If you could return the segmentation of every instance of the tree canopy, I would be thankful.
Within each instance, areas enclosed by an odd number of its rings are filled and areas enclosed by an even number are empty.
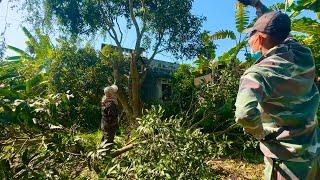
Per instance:
[[[113,75],[114,79],[119,85],[118,98],[128,118],[132,120],[133,124],[137,124],[136,117],[140,117],[142,112],[143,104],[140,97],[140,89],[143,82],[149,69],[148,65],[155,57],[158,53],[165,52],[171,53],[177,57],[184,57],[191,58],[196,56],[199,52],[203,50],[203,44],[201,40],[201,29],[204,18],[192,14],[191,11],[193,0],[179,1],[181,0],[173,0],[169,1],[163,0],[72,0],[68,1],[60,0],[25,0],[26,7],[30,7],[42,4],[43,6],[42,10],[38,8],[27,8],[29,12],[40,15],[40,19],[49,27],[56,24],[63,32],[67,32],[73,36],[102,34],[111,38],[116,46],[113,50],[109,48],[106,52],[117,51],[116,56],[110,57],[102,51],[103,56],[108,57],[113,69]],[[133,49],[132,53],[127,58],[123,50],[124,32],[129,29],[133,29],[136,33],[134,47],[128,47]],[[126,75],[120,72],[120,64],[129,59],[129,71]],[[141,58],[143,51],[151,52],[151,56]]]
[[[93,34],[99,32],[104,32],[114,40],[117,45],[121,44],[124,39],[123,33],[126,28],[130,29],[134,28],[136,32],[136,41],[134,49],[138,50],[142,45],[147,51],[150,47],[156,53],[166,51],[178,55],[183,55],[190,57],[195,55],[199,47],[199,39],[201,26],[204,18],[192,14],[191,11],[193,0],[182,1],[176,0],[169,1],[163,0],[72,0],[68,1],[58,0],[42,0],[46,8],[45,13],[46,18],[56,19],[59,25],[65,30],[75,35],[84,34]],[[124,28],[120,22],[126,20],[126,25]]]

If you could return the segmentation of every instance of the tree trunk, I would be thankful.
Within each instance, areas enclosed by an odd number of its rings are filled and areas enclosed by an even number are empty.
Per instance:
[[[132,112],[131,118],[130,116],[128,119],[128,126],[126,129],[126,133],[130,134],[132,130],[136,129],[138,127],[138,123],[137,118],[141,116],[142,112],[142,109],[140,95],[140,90],[141,86],[140,81],[140,77],[138,71],[137,61],[138,55],[134,53],[133,53],[131,58],[130,67],[130,73],[131,85],[129,85],[130,89],[129,92],[132,98],[129,98],[131,106]]]
[[[140,93],[140,79],[137,66],[137,55],[135,54],[133,54],[130,66],[130,74],[132,81],[131,91],[132,95],[132,103],[133,115],[137,117],[141,115],[141,110],[142,110],[141,106]]]
[[[127,118],[127,126],[125,132],[128,136],[130,134],[132,130],[136,129],[138,127],[138,123],[137,118],[141,116],[142,114],[142,105],[140,97],[140,90],[141,86],[140,75],[139,76],[137,61],[139,56],[134,53],[132,53],[130,64],[130,80],[128,86],[129,92],[128,90],[129,95],[125,93],[125,87],[121,86],[121,84],[119,83],[118,86],[118,90],[117,97],[122,106]],[[120,82],[124,79],[121,78],[122,75],[119,72],[119,67],[117,61],[113,61],[113,74],[114,78],[117,82]],[[119,60],[123,60],[121,58],[121,56]]]

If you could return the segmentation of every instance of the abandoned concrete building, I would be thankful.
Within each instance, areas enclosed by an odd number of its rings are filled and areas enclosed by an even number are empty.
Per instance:
[[[173,63],[159,60],[153,60],[150,64],[150,69],[144,82],[141,89],[141,93],[143,100],[160,100],[164,101],[168,100],[171,96],[172,92],[172,86],[171,81],[173,73],[177,70],[179,65],[177,63]]]
[[[147,101],[164,101],[169,100],[172,94],[172,86],[171,81],[173,73],[178,69],[179,65],[178,63],[174,63],[155,59],[148,63],[150,68],[143,83],[140,91],[142,100],[146,102]],[[125,54],[129,55],[131,54],[133,50],[127,48],[123,48]],[[101,48],[102,48],[106,45],[104,44],[103,43]],[[144,52],[143,55],[145,56]]]

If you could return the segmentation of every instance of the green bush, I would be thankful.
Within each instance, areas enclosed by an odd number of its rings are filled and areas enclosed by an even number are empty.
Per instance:
[[[110,84],[109,79],[112,74],[109,62],[98,56],[96,51],[90,46],[80,49],[76,48],[76,46],[63,42],[62,42],[59,48],[57,48],[53,57],[49,72],[52,77],[52,80],[50,86],[50,90],[55,93],[64,92],[68,92],[72,93],[74,97],[72,101],[74,108],[66,110],[70,115],[69,119],[78,124],[85,129],[92,130],[99,128],[100,118],[101,120],[100,105],[100,101],[103,94],[103,88]]]
[[[70,43],[65,40],[58,40],[58,45],[55,47],[48,45],[48,37],[38,32],[37,36],[41,37],[38,43],[34,41],[27,41],[29,48],[37,50],[30,53],[11,47],[22,54],[16,62],[0,62],[2,68],[0,71],[0,122],[7,122],[15,123],[25,121],[30,123],[34,119],[49,122],[56,124],[61,124],[66,127],[70,127],[75,124],[86,130],[95,130],[99,128],[101,116],[100,109],[100,101],[103,94],[103,88],[110,83],[111,71],[110,63],[99,55],[92,47],[88,45],[83,48],[77,48],[75,44]],[[15,102],[20,103],[15,112]],[[64,101],[57,101],[60,97]],[[28,106],[40,106],[34,108]],[[59,107],[55,105],[59,103]]]
[[[163,111],[162,108],[153,108],[149,111],[146,111],[145,115],[139,120],[140,125],[137,130],[133,133],[129,140],[129,144],[133,147],[116,155],[113,154],[123,147],[128,147],[128,142],[122,137],[116,137],[116,143],[111,150],[110,144],[100,143],[101,133],[83,134],[71,129],[55,130],[43,130],[35,134],[28,134],[30,128],[23,129],[19,126],[0,125],[3,130],[1,133],[0,170],[0,178],[13,178],[24,179],[28,178],[45,179],[49,178],[64,179],[69,179],[80,178],[89,173],[93,177],[125,179],[211,179],[214,175],[209,165],[205,164],[209,159],[214,156],[214,148],[212,142],[208,139],[208,135],[201,133],[199,129],[192,130],[181,127],[182,119],[174,118],[162,118]]]
[[[182,127],[182,119],[172,117],[162,119],[163,109],[153,107],[150,111],[146,111],[145,115],[138,121],[140,125],[131,138],[139,142],[134,149],[133,149],[126,154],[114,160],[115,165],[109,175],[116,177],[119,179],[197,179],[210,179],[213,177],[213,173],[210,167],[206,163],[207,160],[213,156],[213,145],[206,134],[201,133],[199,129],[194,130],[188,129]]]

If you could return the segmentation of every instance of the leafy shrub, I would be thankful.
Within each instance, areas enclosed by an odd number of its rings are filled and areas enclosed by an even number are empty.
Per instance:
[[[6,125],[4,126],[0,125],[5,132],[1,136],[1,140],[0,167],[0,179],[26,179],[30,178],[37,179],[65,179],[75,177],[81,171],[81,167],[86,163],[85,159],[80,154],[83,148],[81,146],[74,138],[73,133],[62,130],[58,131],[48,130],[36,132],[29,128],[20,128],[23,126],[11,125]]]
[[[47,179],[67,179],[80,178],[89,173],[93,177],[125,179],[211,179],[214,175],[211,169],[206,163],[214,154],[214,149],[212,144],[206,135],[197,130],[186,129],[181,126],[181,119],[173,118],[162,119],[163,112],[162,108],[153,108],[149,111],[146,111],[145,115],[139,120],[140,125],[129,140],[129,146],[123,137],[117,137],[115,145],[112,146],[118,150],[112,149],[110,144],[100,143],[101,133],[99,132],[91,134],[80,134],[71,129],[55,130],[42,130],[35,134],[29,134],[30,128],[23,129],[19,126],[0,125],[3,130],[0,137],[1,148],[0,157],[0,178],[18,178],[22,179],[26,178]]]
[[[167,118],[171,115],[177,115],[178,117],[182,117],[184,126],[188,128],[200,128],[202,132],[209,134],[210,140],[216,144],[215,149],[215,155],[219,156],[232,155],[242,156],[251,153],[255,154],[258,152],[257,143],[254,139],[249,136],[244,134],[242,128],[236,124],[234,116],[235,106],[234,106],[237,94],[239,83],[239,78],[242,74],[244,69],[250,65],[251,61],[248,61],[240,66],[232,68],[222,64],[211,64],[211,68],[212,82],[208,83],[204,83],[197,87],[194,86],[193,81],[192,67],[186,65],[180,67],[174,75],[174,79],[173,81],[175,85],[173,89],[174,93],[173,100],[170,102],[165,102],[164,106],[166,110],[165,114]]]
[[[0,62],[2,68],[0,72],[0,120],[3,122],[17,122],[23,119],[27,122],[32,122],[32,119],[42,119],[48,122],[63,124],[63,126],[70,127],[74,124],[77,124],[84,129],[89,130],[96,130],[99,126],[101,116],[100,109],[100,100],[103,94],[103,87],[110,83],[111,69],[109,62],[105,59],[100,57],[96,51],[92,47],[88,45],[83,48],[77,48],[76,45],[60,39],[57,46],[53,47],[50,43],[49,37],[37,31],[36,37],[33,37],[30,32],[23,28],[29,39],[27,42],[29,49],[34,49],[30,52],[25,52],[17,48],[10,46],[12,49],[21,54],[15,62]],[[54,97],[59,99],[60,94],[62,99],[73,97],[67,102],[62,100],[58,108],[55,106]],[[19,102],[20,105],[15,112],[14,102]],[[28,106],[33,106],[38,105],[43,107],[32,108]],[[38,114],[42,112],[42,116],[33,114],[36,110]],[[54,104],[49,104],[50,100]]]
[[[50,86],[52,92],[56,93],[68,91],[74,95],[73,102],[74,108],[66,111],[70,113],[71,118],[73,122],[78,124],[85,129],[90,130],[94,130],[98,128],[101,117],[100,108],[100,101],[103,94],[103,89],[106,85],[110,84],[109,80],[111,75],[111,68],[108,62],[98,56],[96,51],[92,47],[88,46],[81,49],[62,41],[60,47],[56,50],[50,70],[50,72],[52,79]],[[74,114],[70,112],[74,110]]]
[[[139,142],[134,148],[126,154],[114,160],[115,165],[110,175],[114,175],[118,179],[196,179],[211,179],[213,174],[210,168],[206,163],[209,158],[213,156],[213,147],[208,138],[208,135],[201,133],[199,129],[194,130],[188,129],[182,127],[182,119],[172,117],[168,118],[162,119],[163,111],[161,107],[157,108],[153,107],[150,111],[146,111],[146,113],[139,121],[140,125],[131,138],[132,139],[137,139]]]
[[[165,109],[164,113],[165,117],[175,116],[179,116],[184,118],[188,117],[183,115],[188,114],[188,111],[192,110],[192,108],[196,100],[196,89],[194,85],[194,76],[192,72],[192,67],[189,65],[185,64],[181,64],[177,70],[173,75],[172,81],[171,83],[173,84],[172,89],[172,94],[171,98],[167,101],[161,102],[163,101],[158,101],[152,104],[155,105],[160,105]]]

